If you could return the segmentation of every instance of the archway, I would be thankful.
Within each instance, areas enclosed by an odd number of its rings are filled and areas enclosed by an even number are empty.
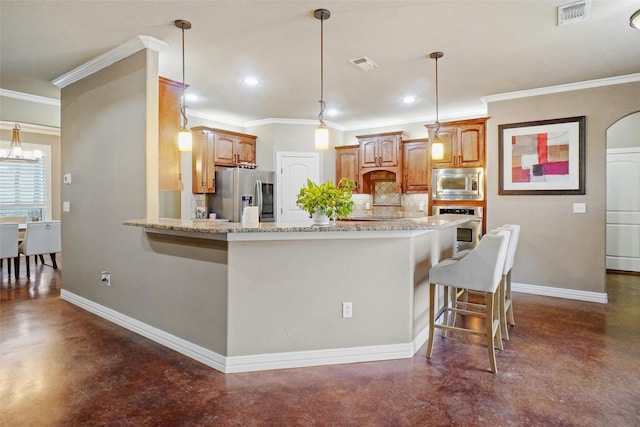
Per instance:
[[[606,232],[606,270],[614,270],[640,272],[640,112],[635,112],[622,118],[609,127],[606,134],[607,159]]]

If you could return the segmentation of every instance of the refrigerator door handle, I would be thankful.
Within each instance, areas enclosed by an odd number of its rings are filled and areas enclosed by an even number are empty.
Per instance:
[[[259,178],[256,181],[256,200],[259,212],[259,219],[262,219],[263,207],[262,183],[262,182]]]

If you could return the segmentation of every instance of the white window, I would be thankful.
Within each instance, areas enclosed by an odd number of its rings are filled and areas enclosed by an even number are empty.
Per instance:
[[[42,144],[32,144],[22,142],[24,150],[40,150],[43,154],[39,162],[24,162],[0,161],[0,216],[27,216],[28,220],[46,220],[51,219],[51,159],[51,146]],[[5,149],[10,145],[10,141],[1,141],[0,148]]]

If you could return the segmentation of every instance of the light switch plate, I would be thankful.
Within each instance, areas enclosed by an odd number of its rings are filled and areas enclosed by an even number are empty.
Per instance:
[[[573,213],[586,213],[586,204],[584,203],[573,203]]]
[[[69,173],[63,175],[63,182],[68,185],[72,184],[72,175]]]
[[[68,201],[63,201],[63,211],[66,212],[70,212],[70,202]]]

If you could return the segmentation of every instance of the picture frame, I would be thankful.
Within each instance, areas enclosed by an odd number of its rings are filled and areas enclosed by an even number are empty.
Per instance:
[[[564,118],[506,124],[499,125],[499,195],[585,195],[586,116]]]

